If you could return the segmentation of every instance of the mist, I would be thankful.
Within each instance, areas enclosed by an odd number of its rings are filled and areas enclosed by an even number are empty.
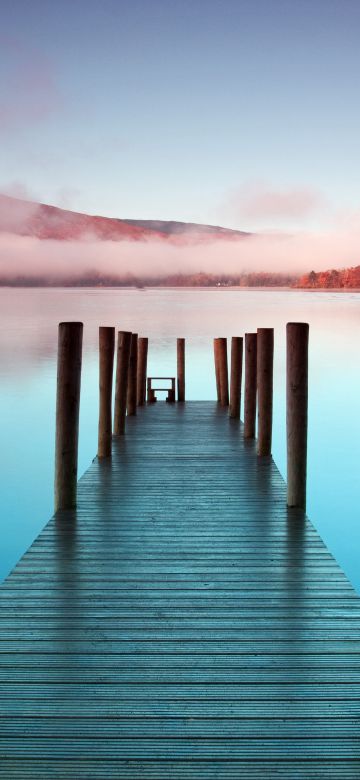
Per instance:
[[[239,240],[208,240],[198,243],[175,244],[165,240],[129,241],[102,241],[90,236],[83,240],[65,241],[47,240],[4,233],[0,234],[0,277],[4,279],[45,277],[49,282],[53,279],[77,279],[90,272],[101,275],[122,277],[128,275],[138,277],[167,276],[171,274],[188,274],[201,272],[215,274],[262,272],[271,272],[295,274],[356,265],[360,264],[360,229],[355,226],[344,225],[330,232],[288,234],[282,233],[249,236]]]

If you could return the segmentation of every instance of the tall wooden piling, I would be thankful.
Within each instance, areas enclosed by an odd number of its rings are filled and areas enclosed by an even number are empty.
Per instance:
[[[127,400],[127,413],[129,416],[136,415],[137,391],[137,370],[138,348],[138,334],[132,332],[129,368]]]
[[[227,348],[227,338],[217,338],[218,346],[219,375],[220,379],[220,402],[222,406],[229,406],[229,394],[228,371]]]
[[[238,419],[240,418],[241,392],[242,374],[243,342],[242,337],[232,337],[231,344],[231,361],[230,384],[230,404],[229,415],[231,418]]]
[[[244,438],[255,438],[256,424],[256,417],[257,373],[257,333],[245,333],[245,383],[244,406]]]
[[[130,355],[132,332],[120,331],[118,335],[116,376],[115,395],[114,418],[114,435],[121,435],[125,433],[126,408],[127,404],[127,393]]]
[[[140,337],[138,340],[137,374],[137,405],[140,406],[144,405],[146,398],[146,386],[147,366],[148,344],[148,338],[144,337]]]
[[[306,508],[307,439],[308,413],[308,355],[309,325],[305,323],[287,323],[287,337],[287,504],[291,507]]]
[[[219,349],[218,340],[219,339],[215,338],[213,343],[214,349],[214,353],[215,375],[216,380],[217,400],[219,404],[221,401],[221,393],[220,380],[219,357]]]
[[[77,485],[78,445],[80,397],[83,324],[79,322],[65,322],[59,324],[58,337],[57,397],[56,406],[56,433],[55,456],[55,511],[76,507]]]
[[[98,436],[98,458],[109,457],[111,454],[112,428],[112,396],[115,331],[115,327],[99,327],[99,413]]]
[[[273,386],[273,364],[274,342],[274,332],[272,328],[259,328],[257,331],[257,381],[258,403],[258,455],[263,456],[271,455],[272,433]]]
[[[185,338],[177,338],[177,384],[178,402],[185,402]]]

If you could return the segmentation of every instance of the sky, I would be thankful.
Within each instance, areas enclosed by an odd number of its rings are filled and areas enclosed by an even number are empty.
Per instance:
[[[318,231],[356,219],[360,209],[359,153],[360,149],[360,46],[360,2],[356,0],[169,0],[61,0],[0,0],[0,191],[89,213],[128,218],[173,219],[212,223],[245,230],[276,230]]]

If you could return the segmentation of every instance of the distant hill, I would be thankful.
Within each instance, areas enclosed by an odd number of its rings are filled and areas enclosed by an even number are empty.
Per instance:
[[[203,236],[212,240],[215,238],[230,240],[236,240],[240,238],[248,237],[251,233],[211,225],[195,223],[189,223],[178,221],[142,220],[124,219],[127,224],[143,228],[173,237],[177,236],[180,237],[186,236],[190,238]]]
[[[172,245],[193,247],[211,242],[234,242],[246,240],[252,234],[242,231],[231,230],[218,226],[177,221],[120,219],[89,215],[42,204],[0,195],[0,233],[60,242],[94,239],[101,241],[119,242],[123,241],[144,242],[155,240]],[[100,266],[91,267],[80,272],[75,265],[71,271],[52,267],[50,252],[48,271],[36,272],[34,267],[19,272],[15,266],[5,268],[0,276],[0,285],[22,286],[139,286],[196,286],[200,287],[263,286],[290,286],[297,280],[291,273],[246,272],[239,268],[238,272],[226,273],[221,267],[221,256],[219,256],[219,269],[209,274],[200,268],[192,273],[170,268],[161,275],[155,276],[153,268],[145,268],[141,275],[135,275],[131,267],[121,270],[110,273]]]
[[[308,274],[304,275],[298,279],[295,285],[296,287],[304,289],[311,289],[360,288],[360,266],[357,266],[338,270],[333,269],[325,271],[317,272],[312,271]]]
[[[42,240],[65,241],[85,240],[146,242],[154,240],[180,246],[194,246],[216,241],[243,241],[250,237],[251,233],[212,225],[177,221],[111,218],[86,214],[0,194],[0,232],[20,236],[28,236]],[[86,274],[73,274],[65,279],[63,275],[35,276],[34,273],[18,274],[10,269],[0,277],[0,284],[25,285],[48,285],[59,284],[69,286],[135,285],[198,286],[237,286],[258,287],[289,286],[304,289],[360,288],[360,266],[349,268],[308,273],[299,278],[290,272],[244,272],[240,267],[238,272],[226,273],[219,267],[218,272],[206,273],[200,268],[196,273],[185,273],[180,270],[155,277],[149,268],[149,275],[138,278],[130,272],[110,275],[101,270],[90,269]]]
[[[217,240],[237,240],[245,238],[251,234],[216,226],[172,221],[121,219],[96,216],[75,212],[44,204],[22,200],[4,195],[0,195],[0,231],[25,236],[63,241],[94,237],[101,240],[116,241],[128,240],[135,241],[145,241],[155,239],[173,242],[177,244],[190,243],[198,243]]]

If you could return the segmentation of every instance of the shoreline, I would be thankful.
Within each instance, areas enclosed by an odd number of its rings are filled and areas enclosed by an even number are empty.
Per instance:
[[[217,291],[236,292],[290,292],[297,293],[301,292],[310,293],[360,293],[360,288],[353,288],[349,287],[339,288],[314,288],[283,286],[229,286],[223,285],[215,286],[210,286],[180,285],[182,286],[148,285],[141,286],[133,285],[94,285],[78,285],[22,285],[0,284],[0,289],[15,290],[55,290],[82,291],[86,290],[97,291],[107,290],[122,291],[134,291],[143,292],[157,290],[185,291],[219,292]]]

